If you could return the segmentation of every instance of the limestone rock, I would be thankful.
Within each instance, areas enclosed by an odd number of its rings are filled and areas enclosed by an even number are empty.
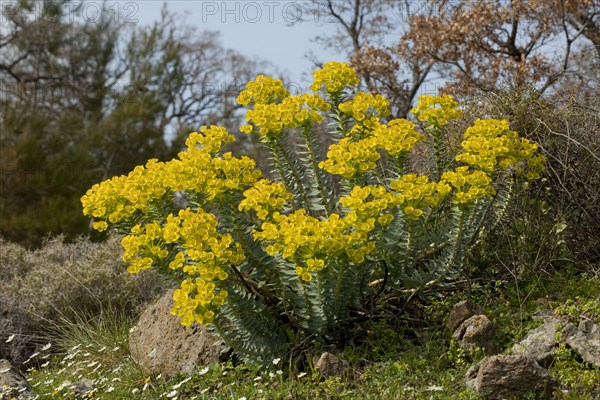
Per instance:
[[[10,399],[14,398],[20,400],[25,400],[33,398],[35,394],[32,388],[24,377],[20,374],[16,368],[14,368],[8,360],[2,359],[0,361],[0,399],[5,397]]]
[[[196,324],[190,327],[181,326],[179,319],[170,314],[173,303],[173,289],[164,294],[155,304],[148,307],[142,314],[138,322],[130,334],[129,345],[132,359],[143,368],[151,372],[160,373],[167,378],[171,377],[179,373],[192,373],[196,366],[217,362],[223,346],[216,344],[218,339],[207,331],[205,327]]]
[[[494,324],[490,321],[486,315],[473,315],[473,316],[464,321],[455,331],[452,336],[453,339],[457,341],[459,346],[465,350],[470,352],[475,350],[476,348],[480,348],[487,354],[494,354],[498,352],[494,343],[493,344],[494,330]]]
[[[472,316],[477,315],[484,314],[483,308],[477,305],[474,305],[467,300],[463,300],[455,305],[450,313],[447,324],[448,328],[453,332],[466,320]]]
[[[600,368],[600,326],[587,319],[580,321],[579,328],[572,324],[569,324],[563,328],[561,335],[561,339],[579,355],[586,362]]]
[[[487,357],[467,372],[467,386],[475,390],[486,399],[497,399],[522,398],[523,394],[529,391],[550,393],[558,384],[547,371],[531,358],[521,355],[497,355],[495,356]]]
[[[556,318],[549,318],[543,318],[544,324],[528,332],[526,336],[518,343],[511,348],[511,353],[517,355],[522,355],[530,357],[537,361],[541,366],[549,366],[555,356],[556,350],[556,335],[560,321]]]
[[[333,354],[329,352],[324,352],[320,357],[316,363],[315,367],[319,370],[320,374],[326,378],[336,376],[340,376],[344,375],[349,371],[350,367],[348,362],[339,358]]]

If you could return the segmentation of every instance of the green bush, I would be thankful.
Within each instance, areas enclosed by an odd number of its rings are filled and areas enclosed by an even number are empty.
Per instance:
[[[406,119],[387,120],[390,104],[381,96],[354,90],[358,82],[355,72],[345,63],[329,63],[314,73],[313,93],[290,96],[281,81],[262,76],[247,84],[237,101],[249,108],[241,132],[257,134],[270,153],[276,182],[264,179],[252,160],[223,151],[223,146],[234,139],[224,128],[211,125],[191,134],[178,158],[165,163],[152,160],[128,174],[94,185],[82,199],[85,214],[95,219],[93,226],[102,231],[113,225],[123,233],[124,258],[133,274],[152,267],[179,281],[172,313],[180,317],[182,324],[211,324],[224,341],[248,358],[264,359],[289,353],[306,340],[338,342],[354,318],[376,305],[381,294],[409,295],[407,302],[426,288],[443,285],[462,273],[464,256],[483,233],[502,221],[510,195],[519,189],[520,176],[535,181],[543,169],[544,158],[535,153],[538,146],[509,129],[508,120],[478,119],[464,132],[460,146],[454,145],[458,134],[447,125],[462,114],[451,96],[422,96],[413,112],[421,127]],[[333,143],[325,153],[319,146],[315,127],[328,125]],[[420,142],[429,162],[418,170],[411,162],[410,152]],[[187,203],[181,208],[175,198],[183,196]]]

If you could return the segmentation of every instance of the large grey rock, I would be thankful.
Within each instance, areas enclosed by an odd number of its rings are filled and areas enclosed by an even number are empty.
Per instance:
[[[511,353],[517,355],[523,355],[534,359],[541,365],[547,367],[553,360],[555,356],[557,345],[556,335],[560,321],[556,318],[547,317],[543,319],[544,323],[540,326],[529,331],[525,337],[511,348]]]
[[[33,398],[35,394],[32,388],[24,377],[20,374],[16,368],[14,368],[8,360],[2,359],[0,361],[0,399],[5,398],[10,399],[27,400]]]
[[[494,333],[495,329],[493,324],[486,315],[474,315],[463,322],[454,332],[452,338],[458,342],[459,347],[467,351],[471,352],[479,348],[483,350],[485,354],[493,354],[497,353],[497,349],[493,341]]]
[[[498,355],[484,358],[478,365],[470,368],[466,375],[467,387],[474,389],[485,399],[499,399],[522,398],[525,392],[545,392],[549,395],[558,385],[551,375],[533,359],[522,355]]]
[[[450,331],[454,332],[464,321],[475,315],[485,314],[483,308],[477,305],[475,305],[466,300],[463,300],[455,305],[449,315],[447,325]]]
[[[190,327],[181,326],[179,319],[170,314],[173,303],[173,290],[170,290],[155,303],[147,308],[142,314],[138,322],[130,334],[129,345],[132,359],[143,368],[154,373],[159,373],[168,378],[180,373],[192,373],[197,366],[217,362],[223,346],[217,344],[217,338],[208,332],[205,327],[196,324]]]
[[[333,354],[329,352],[324,352],[320,357],[316,363],[315,367],[319,370],[320,374],[326,378],[336,376],[341,376],[347,374],[350,368],[350,364],[346,361],[339,358]]]
[[[580,321],[579,328],[572,324],[569,324],[564,327],[561,333],[561,339],[581,357],[586,362],[600,368],[600,326],[587,319]]]

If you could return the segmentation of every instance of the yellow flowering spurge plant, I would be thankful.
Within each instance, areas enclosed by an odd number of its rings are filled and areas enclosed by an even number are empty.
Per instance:
[[[125,234],[122,243],[129,273],[155,268],[177,280],[180,287],[174,291],[172,312],[186,326],[197,323],[212,327],[233,349],[248,358],[266,358],[283,354],[308,337],[323,341],[335,340],[351,320],[350,310],[359,310],[383,293],[409,289],[416,293],[426,285],[444,284],[461,272],[464,252],[477,241],[478,236],[501,218],[516,178],[538,179],[545,163],[536,146],[510,129],[507,120],[478,120],[465,132],[460,154],[449,154],[444,142],[452,120],[461,116],[457,102],[449,96],[422,96],[413,111],[416,120],[389,119],[388,102],[381,96],[355,90],[360,80],[347,64],[331,62],[315,72],[311,92],[292,96],[279,80],[259,75],[238,97],[238,102],[248,108],[242,132],[258,135],[270,152],[275,180],[266,179],[250,158],[234,156],[223,148],[234,139],[224,128],[212,125],[190,135],[177,158],[167,162],[152,160],[128,173],[93,186],[82,198],[84,213],[94,219],[93,227],[101,231],[111,227]],[[410,151],[418,144],[431,147],[435,159],[429,169],[416,171],[411,162]],[[317,133],[320,124],[332,125],[329,149],[322,151]]]

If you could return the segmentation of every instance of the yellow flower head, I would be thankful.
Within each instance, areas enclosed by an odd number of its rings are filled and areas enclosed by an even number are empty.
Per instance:
[[[491,173],[499,168],[504,169],[514,166],[525,166],[527,170],[525,175],[529,180],[539,178],[540,174],[544,169],[545,158],[537,153],[538,146],[525,138],[519,138],[517,132],[510,130],[508,120],[487,119],[483,120],[477,119],[472,127],[466,130],[462,144],[464,152],[458,155],[455,159],[476,168]],[[522,168],[518,167],[517,171],[521,172]]]
[[[460,117],[461,112],[458,108],[458,103],[449,95],[436,96],[428,95],[419,96],[417,106],[410,111],[422,122],[426,121],[435,126],[442,126],[446,125],[448,120]]]
[[[373,96],[372,94],[359,91],[352,100],[340,104],[339,107],[340,111],[350,116],[362,126],[373,127],[379,122],[379,117],[384,117],[390,114],[388,101],[383,96],[379,95]]]
[[[359,84],[359,80],[355,71],[346,63],[330,62],[325,64],[324,68],[313,72],[314,80],[310,88],[311,90],[316,91],[320,90],[323,85],[325,85],[325,90],[329,93],[339,93],[349,86],[353,87]]]
[[[246,89],[240,93],[236,100],[238,103],[245,106],[251,103],[258,104],[271,104],[279,102],[289,96],[289,91],[283,87],[283,83],[281,80],[262,75],[258,75],[255,80],[247,83],[246,85]]]

